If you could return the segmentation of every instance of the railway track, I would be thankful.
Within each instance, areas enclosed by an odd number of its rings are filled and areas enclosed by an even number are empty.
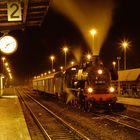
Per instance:
[[[137,131],[140,132],[140,119],[139,119],[125,115],[116,113],[108,114],[110,115],[106,115],[102,114],[104,115],[99,114],[91,113],[98,117],[100,117],[116,123],[117,124],[121,125],[126,127]]]
[[[81,140],[81,139],[85,140],[89,140],[89,138],[84,135],[74,128],[69,124],[55,114],[50,110],[41,104],[36,100],[32,97],[26,94],[26,96],[24,93],[24,96],[22,95],[19,96],[22,98],[22,102],[24,102],[24,103],[30,112],[34,119],[37,124],[41,130],[43,134],[45,139],[54,140],[64,140]],[[20,92],[18,91],[19,95],[21,91]],[[23,94],[23,91],[22,92]]]
[[[111,115],[106,116],[106,120],[107,119],[120,124],[135,130],[140,132],[140,120],[136,118],[135,118],[125,115],[114,113]]]
[[[138,126],[139,124],[139,119],[138,114],[133,114],[129,112],[128,114],[123,115],[126,112],[121,112],[122,114],[119,113],[107,115],[103,114],[97,114],[89,112],[90,113],[81,111],[79,109],[73,108],[70,106],[69,105],[67,106],[61,102],[59,100],[57,103],[56,99],[51,99],[51,97],[47,98],[44,95],[43,97],[38,94],[35,94],[34,92],[26,90],[24,90],[25,94],[29,94],[35,98],[40,102],[44,104],[44,106],[46,106],[56,114],[62,118],[67,122],[75,128],[81,132],[85,135],[92,140],[97,139],[101,139],[108,140],[108,139],[112,140],[115,138],[114,137],[118,139],[124,139],[127,137],[128,140],[130,139],[131,140],[132,137],[135,137],[135,139],[139,139],[140,133]],[[64,115],[62,113],[63,111]],[[41,113],[40,116],[42,115]],[[135,119],[134,117],[135,115]]]

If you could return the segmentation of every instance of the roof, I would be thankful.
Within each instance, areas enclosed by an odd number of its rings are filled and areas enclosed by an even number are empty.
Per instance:
[[[24,29],[25,27],[32,26],[41,26],[42,23],[47,13],[49,6],[51,0],[8,0],[10,1],[6,0],[0,0],[0,31],[5,30],[11,30]],[[14,17],[17,18],[19,8],[20,9],[21,9],[20,16],[22,19],[23,20],[12,21],[8,21],[9,9],[10,9],[8,5],[9,3],[9,2],[13,2],[16,4],[14,5],[9,5],[14,9],[12,9],[10,17]],[[16,3],[17,1],[18,3]],[[19,5],[17,4],[19,3]]]
[[[138,78],[140,74],[140,68],[136,68],[138,69],[123,70],[118,72],[118,76],[119,76],[118,80],[121,81],[136,81]]]

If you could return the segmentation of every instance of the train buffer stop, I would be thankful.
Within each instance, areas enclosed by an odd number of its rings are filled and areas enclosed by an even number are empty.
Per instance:
[[[25,120],[20,104],[14,88],[6,88],[8,89],[4,89],[3,94],[0,98],[0,118],[1,116],[0,123],[0,139],[3,140],[31,140],[30,136]]]

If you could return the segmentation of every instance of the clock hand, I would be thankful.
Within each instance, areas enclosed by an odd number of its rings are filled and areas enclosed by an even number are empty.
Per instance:
[[[9,43],[4,47],[6,48],[11,44],[15,43],[13,42]]]
[[[5,46],[10,46],[8,45],[15,43],[13,42],[9,43]]]

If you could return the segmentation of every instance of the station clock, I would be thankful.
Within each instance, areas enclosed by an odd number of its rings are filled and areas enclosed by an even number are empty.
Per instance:
[[[15,38],[11,36],[7,35],[1,38],[0,39],[0,51],[6,54],[10,54],[16,51],[17,47],[17,42]]]

